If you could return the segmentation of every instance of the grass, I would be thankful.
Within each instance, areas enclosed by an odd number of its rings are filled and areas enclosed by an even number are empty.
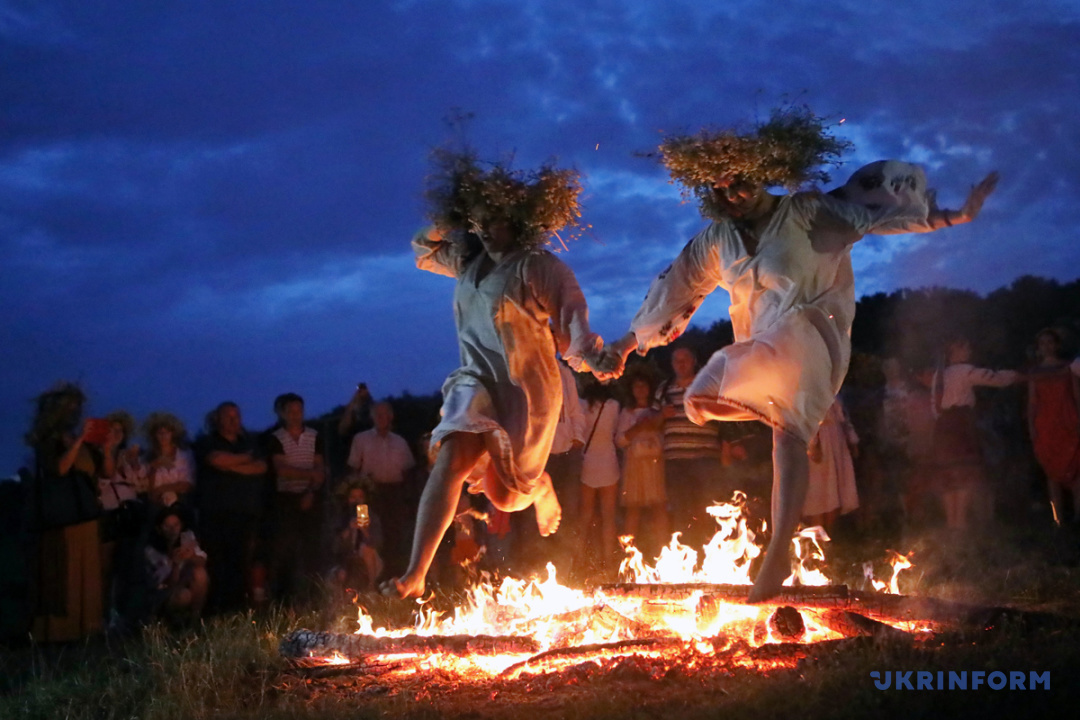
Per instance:
[[[0,650],[0,719],[106,719],[137,718],[149,720],[245,718],[515,718],[526,716],[577,718],[751,718],[940,717],[1042,717],[1074,707],[1078,699],[1072,676],[1080,665],[1080,623],[1040,629],[1006,626],[989,633],[951,633],[923,645],[859,642],[812,653],[795,668],[767,672],[719,667],[707,672],[678,669],[658,675],[650,665],[629,660],[602,675],[585,666],[543,676],[462,684],[444,675],[390,682],[355,674],[320,680],[298,676],[276,653],[281,635],[298,627],[348,631],[355,617],[345,607],[325,608],[302,613],[280,608],[261,614],[213,618],[196,632],[174,633],[161,626],[147,627],[139,637],[118,641],[102,638],[65,646],[30,646]],[[900,581],[904,592],[986,604],[1008,604],[1080,618],[1080,575],[1077,571],[1077,535],[1015,528],[962,541],[932,533],[891,548],[915,551],[916,568]],[[871,670],[1050,671],[1051,689],[1030,691],[879,691],[869,676]],[[884,543],[852,540],[833,543],[830,567],[853,586],[859,583],[862,562],[883,557]],[[404,622],[408,607],[380,599],[368,608],[378,621]]]

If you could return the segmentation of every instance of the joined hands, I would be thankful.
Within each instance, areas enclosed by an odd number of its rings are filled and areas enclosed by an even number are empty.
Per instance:
[[[626,360],[637,344],[636,336],[630,332],[618,340],[608,345],[604,348],[596,362],[592,367],[593,374],[599,380],[606,383],[617,379],[622,376],[625,369]]]

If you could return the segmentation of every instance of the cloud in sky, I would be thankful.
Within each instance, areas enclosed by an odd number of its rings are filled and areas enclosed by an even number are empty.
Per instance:
[[[1080,5],[1073,2],[833,2],[620,3],[613,0],[547,0],[366,3],[261,1],[134,3],[111,0],[0,0],[0,253],[0,302],[6,311],[5,377],[0,382],[0,472],[17,462],[32,397],[58,378],[82,378],[96,413],[123,406],[137,413],[172,408],[192,424],[222,398],[238,399],[253,425],[268,424],[270,399],[283,390],[299,390],[316,413],[343,401],[361,376],[380,394],[434,391],[456,361],[449,281],[412,270],[405,243],[422,221],[421,196],[428,152],[454,135],[443,120],[456,108],[475,114],[467,135],[486,157],[512,157],[524,167],[555,157],[584,171],[587,233],[563,256],[581,278],[601,332],[620,335],[652,278],[703,223],[655,164],[634,154],[654,147],[663,133],[763,118],[785,95],[846,122],[838,130],[858,145],[837,179],[864,162],[893,155],[922,162],[945,205],[959,206],[969,185],[994,168],[1004,180],[977,224],[929,236],[867,238],[853,253],[861,293],[934,283],[988,291],[1026,273],[1072,280],[1080,256],[1071,232],[1080,220],[1080,137],[1076,134],[1080,57]],[[720,292],[698,316],[704,325],[722,316],[725,300]]]

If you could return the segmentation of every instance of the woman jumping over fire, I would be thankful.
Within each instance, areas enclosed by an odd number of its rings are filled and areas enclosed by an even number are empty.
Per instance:
[[[426,197],[433,226],[417,235],[412,242],[418,268],[458,279],[453,300],[462,365],[447,378],[443,388],[442,420],[432,433],[432,443],[439,443],[437,458],[421,499],[410,563],[405,575],[386,584],[383,591],[407,598],[424,594],[426,572],[443,536],[453,520],[463,484],[468,480],[474,493],[482,490],[499,510],[515,512],[534,505],[541,536],[556,532],[562,511],[545,468],[561,408],[562,389],[556,350],[577,370],[586,370],[600,358],[603,340],[589,329],[587,303],[572,271],[543,247],[551,235],[577,220],[580,186],[576,172],[546,166],[532,173],[513,172],[498,164],[484,170],[471,154],[437,151]]]
[[[807,446],[841,386],[850,359],[850,333],[855,307],[850,247],[868,233],[926,232],[973,220],[997,182],[993,173],[973,188],[961,211],[937,209],[921,168],[897,161],[879,161],[858,170],[844,186],[828,194],[812,191],[773,196],[765,188],[779,186],[794,188],[814,180],[828,180],[820,165],[836,161],[849,144],[829,136],[822,121],[805,108],[787,108],[750,133],[721,132],[669,138],[658,148],[672,176],[699,199],[702,214],[713,222],[688,243],[676,260],[655,279],[627,334],[609,347],[601,370],[618,373],[635,347],[641,355],[678,337],[704,298],[719,286],[728,291],[735,343],[715,353],[685,393],[687,414],[694,422],[759,420],[773,427],[772,538],[749,599],[755,603],[775,596],[790,573],[789,544],[800,518],[808,483]]]

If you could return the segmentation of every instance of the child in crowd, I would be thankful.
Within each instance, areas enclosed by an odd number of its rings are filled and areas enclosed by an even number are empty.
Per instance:
[[[206,554],[200,547],[193,531],[189,529],[189,522],[181,506],[173,505],[160,511],[155,520],[149,541],[144,551],[151,591],[153,614],[158,618],[175,625],[194,624],[200,619],[209,588],[208,576],[206,570]]]

